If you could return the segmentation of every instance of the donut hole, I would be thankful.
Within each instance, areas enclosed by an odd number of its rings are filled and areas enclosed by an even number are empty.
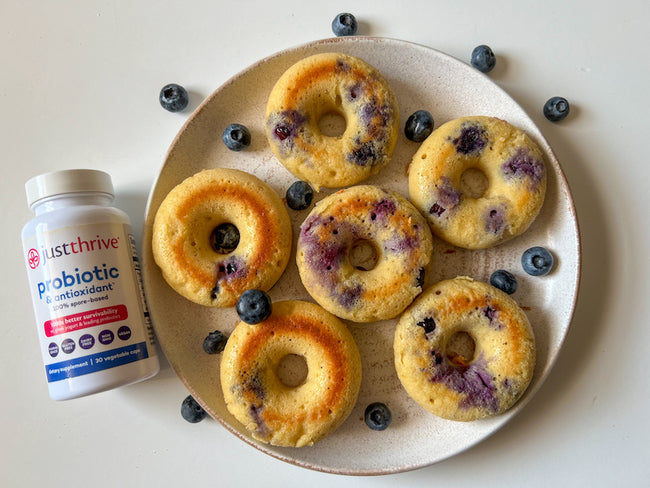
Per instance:
[[[447,341],[445,354],[446,354],[448,360],[454,365],[460,367],[466,367],[474,359],[476,347],[476,343],[471,335],[465,331],[457,331]]]
[[[228,254],[234,251],[238,246],[240,239],[240,234],[238,229],[233,223],[222,223],[213,229],[212,233],[210,235],[210,244],[212,249],[219,254]]]
[[[460,189],[465,196],[476,199],[481,198],[485,193],[489,185],[488,179],[485,173],[481,169],[474,167],[466,169],[461,175],[460,184]]]
[[[369,271],[373,269],[377,266],[379,259],[379,253],[376,246],[372,241],[364,239],[360,239],[355,241],[350,248],[348,257],[351,265],[355,268],[361,271]]]
[[[323,114],[318,121],[318,127],[320,131],[324,136],[336,138],[337,137],[341,137],[345,132],[347,125],[346,120],[342,113],[336,110],[330,110]]]
[[[308,367],[307,362],[304,356],[297,354],[290,353],[282,357],[278,365],[276,373],[280,382],[285,386],[292,388],[302,385],[306,380],[308,373]]]

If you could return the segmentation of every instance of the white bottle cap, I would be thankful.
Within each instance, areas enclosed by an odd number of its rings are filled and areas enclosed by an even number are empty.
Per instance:
[[[99,192],[108,194],[114,197],[114,191],[110,175],[100,170],[84,169],[74,169],[72,170],[64,170],[52,172],[36,176],[27,181],[25,186],[28,204],[30,207],[38,201],[44,198],[67,193],[92,192]]]

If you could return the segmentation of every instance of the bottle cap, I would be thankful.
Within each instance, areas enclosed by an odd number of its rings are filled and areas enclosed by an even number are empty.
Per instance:
[[[111,178],[109,174],[100,170],[84,169],[74,169],[70,170],[62,170],[39,175],[32,178],[26,182],[25,186],[28,204],[30,207],[38,201],[44,198],[67,193],[94,192],[99,192],[108,194],[114,197],[114,191]]]

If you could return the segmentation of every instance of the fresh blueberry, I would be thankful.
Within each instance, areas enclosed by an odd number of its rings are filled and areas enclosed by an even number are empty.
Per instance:
[[[556,96],[549,99],[545,104],[543,108],[543,112],[545,117],[549,120],[555,122],[562,120],[568,116],[570,110],[570,106],[568,101],[562,97]]]
[[[241,124],[234,123],[229,125],[223,132],[222,137],[224,144],[231,150],[236,151],[240,151],[250,146],[251,140],[251,134],[248,128]]]
[[[265,320],[270,316],[272,309],[272,304],[269,295],[263,291],[258,289],[250,289],[243,292],[236,304],[236,311],[241,320],[249,324],[256,324]]]
[[[471,65],[480,71],[486,73],[492,70],[496,63],[496,57],[494,53],[490,47],[486,45],[479,45],[472,51],[471,58]]]
[[[225,347],[227,340],[227,336],[220,331],[216,330],[209,333],[207,337],[204,339],[203,346],[204,351],[208,354],[217,354],[223,351]]]
[[[314,192],[312,187],[306,181],[295,181],[288,189],[286,193],[286,200],[289,207],[294,210],[303,210],[309,207],[313,199]]]
[[[522,266],[525,272],[534,276],[542,276],[548,274],[554,266],[554,259],[551,253],[543,247],[535,246],[524,251],[522,258]]]
[[[189,105],[189,97],[185,88],[177,84],[173,83],[172,84],[168,84],[161,89],[159,97],[160,104],[165,109],[171,112],[178,112],[183,110]]]
[[[236,226],[230,223],[223,223],[216,227],[211,234],[210,239],[211,246],[217,253],[224,254],[228,254],[237,248],[240,238],[240,233]]]
[[[391,412],[385,404],[380,402],[375,402],[367,406],[365,410],[364,417],[365,422],[372,430],[381,431],[386,429],[390,425],[392,418]]]
[[[407,139],[416,142],[422,142],[432,133],[434,125],[434,120],[430,112],[423,110],[419,110],[415,112],[407,119],[404,130]]]
[[[493,272],[490,278],[490,284],[508,294],[513,294],[517,289],[518,284],[516,278],[513,274],[508,271],[500,269]]]
[[[191,423],[197,423],[203,420],[207,415],[207,413],[197,401],[189,394],[183,401],[181,407],[181,413],[183,418],[187,421]]]
[[[358,27],[358,23],[354,15],[350,13],[341,13],[336,16],[332,22],[332,30],[335,35],[339,37],[342,36],[352,36],[356,34]]]

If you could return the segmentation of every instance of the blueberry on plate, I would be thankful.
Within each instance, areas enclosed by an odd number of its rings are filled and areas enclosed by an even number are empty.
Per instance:
[[[410,115],[406,122],[404,130],[406,138],[415,142],[422,142],[432,133],[434,125],[434,119],[430,112],[423,110],[419,110]]]
[[[240,151],[250,146],[251,140],[251,134],[248,128],[241,124],[234,123],[227,126],[222,135],[223,142],[231,151]]]
[[[312,187],[305,181],[296,181],[287,189],[286,198],[287,205],[294,210],[303,210],[309,207],[313,199],[314,191]]]
[[[551,253],[545,248],[540,246],[536,246],[526,250],[522,255],[522,266],[525,272],[533,276],[542,276],[547,274],[552,270],[554,263],[554,259]]]
[[[243,292],[236,304],[236,312],[241,320],[249,324],[256,324],[264,321],[270,316],[272,309],[272,304],[269,295],[263,291],[258,289],[250,289]]]
[[[508,271],[500,269],[492,273],[489,280],[491,285],[501,290],[509,295],[515,293],[518,284],[516,278],[513,274]]]
[[[332,30],[335,35],[339,37],[344,36],[352,36],[356,34],[358,27],[358,23],[354,15],[350,13],[340,13],[333,19],[332,24]]]
[[[365,422],[372,430],[381,431],[386,429],[390,425],[392,418],[391,412],[385,404],[380,402],[375,402],[367,406],[364,413],[364,418]]]
[[[556,96],[549,99],[545,104],[543,108],[543,112],[545,117],[550,121],[555,122],[562,120],[568,116],[570,109],[570,105],[568,101],[562,97]]]
[[[210,235],[210,243],[212,248],[219,254],[228,254],[237,248],[240,238],[240,233],[236,226],[231,223],[224,223],[217,226]]]
[[[181,413],[183,418],[187,421],[191,423],[197,423],[203,420],[207,415],[207,413],[195,399],[189,394],[183,401],[181,407]]]
[[[479,45],[472,51],[471,58],[471,65],[480,71],[484,73],[491,71],[494,67],[496,63],[496,57],[494,53],[490,47],[486,45]]]
[[[178,112],[183,110],[189,105],[189,97],[185,88],[175,83],[171,83],[164,86],[160,91],[159,98],[160,103],[163,108],[171,112]]]
[[[227,341],[227,336],[220,331],[216,330],[209,333],[204,340],[203,345],[204,351],[208,354],[217,354],[223,351],[226,345]]]

